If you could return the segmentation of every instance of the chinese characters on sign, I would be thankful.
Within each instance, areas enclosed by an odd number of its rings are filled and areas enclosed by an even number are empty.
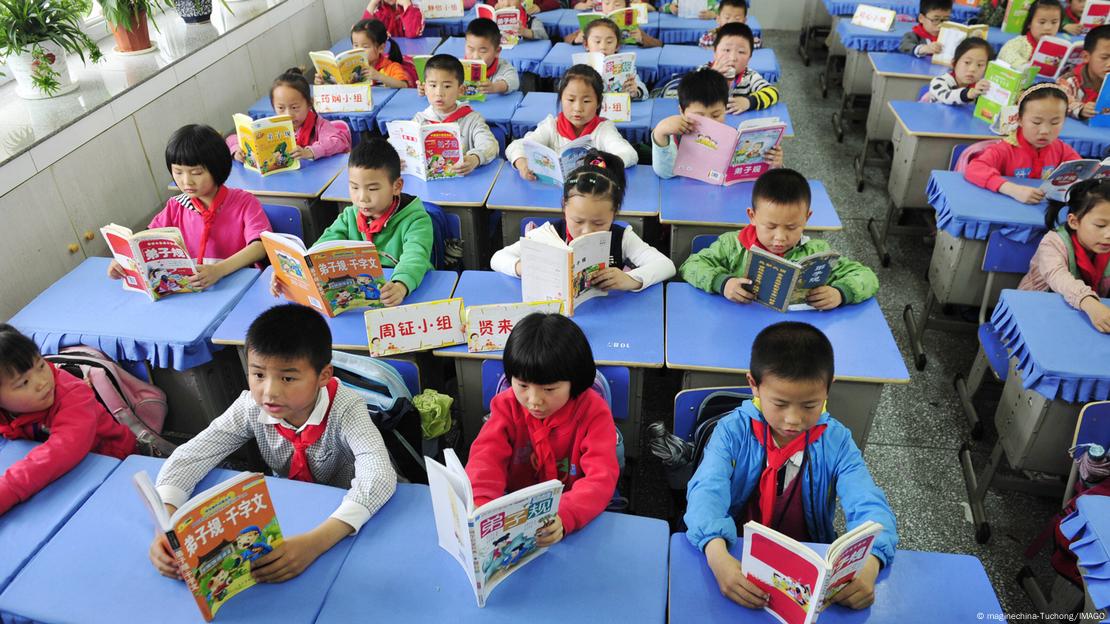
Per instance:
[[[373,108],[370,84],[339,85],[316,85],[312,87],[315,111],[322,113],[343,112],[370,112]]]
[[[892,27],[897,15],[895,11],[890,9],[886,9],[864,4],[859,4],[851,20],[851,24],[881,31],[889,31]]]
[[[469,352],[481,352],[502,350],[514,326],[519,320],[532,313],[562,313],[562,304],[558,301],[538,301],[533,302],[476,306],[467,307],[465,316],[466,320],[465,335]]]
[[[463,300],[457,298],[431,302],[370,310],[364,314],[370,354],[377,357],[459,344],[465,341],[462,319]]]

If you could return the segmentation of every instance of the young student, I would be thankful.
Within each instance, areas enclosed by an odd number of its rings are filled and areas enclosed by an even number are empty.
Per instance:
[[[1069,98],[1068,115],[1080,119],[1088,119],[1096,114],[1095,104],[1110,66],[1110,25],[1101,25],[1088,32],[1084,40],[1084,62],[1065,75],[1060,77],[1057,82],[1065,91]]]
[[[637,152],[617,130],[613,122],[600,117],[602,102],[603,84],[601,76],[590,66],[579,64],[571,67],[562,75],[558,90],[560,110],[557,116],[548,116],[538,124],[537,128],[510,143],[505,150],[506,158],[525,180],[536,180],[535,176],[528,167],[523,140],[531,140],[557,151],[569,142],[582,136],[590,136],[593,148],[619,156],[627,168],[637,163]]]
[[[605,7],[604,0],[584,0],[574,4],[573,9],[580,11],[598,11],[606,13],[628,6],[643,4],[647,12],[653,12],[657,10],[653,4],[644,0],[632,0],[622,5],[614,5],[607,9]]]
[[[636,28],[625,34],[633,38],[636,45],[646,48],[661,47],[663,44],[661,40],[646,34],[641,28]],[[626,8],[630,5],[628,0],[602,0],[602,6],[600,12],[606,15],[614,11]],[[577,30],[565,36],[563,40],[567,43],[576,45],[584,42],[584,34],[583,30]],[[649,3],[642,3],[650,9],[654,11],[654,7]],[[589,4],[588,9],[592,9],[592,2],[582,3],[583,4]]]
[[[754,398],[722,418],[709,439],[702,462],[688,484],[688,507],[684,516],[689,542],[703,552],[723,596],[748,608],[763,608],[769,596],[746,577],[739,561],[728,552],[728,546],[735,543],[739,527],[752,519],[800,541],[830,543],[836,538],[834,501],[839,498],[848,531],[868,520],[881,524],[884,530],[875,537],[870,557],[855,578],[835,595],[834,601],[853,609],[867,608],[874,602],[874,584],[881,567],[891,564],[897,542],[896,519],[883,492],[876,486],[849,430],[825,410],[834,373],[834,353],[828,338],[810,324],[787,321],[762,329],[753,342],[747,380]]]
[[[446,54],[435,54],[425,65],[424,91],[429,103],[428,107],[414,116],[412,120],[422,124],[451,123],[459,124],[461,136],[461,149],[464,155],[463,160],[451,167],[456,175],[466,175],[477,167],[491,162],[499,154],[499,145],[482,116],[468,106],[460,106],[458,100],[464,77],[464,68],[457,58]],[[474,20],[488,22],[496,29],[491,20]]]
[[[1064,5],[1064,13],[1062,21],[1061,29],[1071,36],[1079,36],[1082,32],[1081,20],[1086,4],[1087,0],[1065,0]]]
[[[366,19],[373,18],[385,23],[389,36],[407,38],[420,37],[423,33],[425,24],[423,15],[419,7],[411,0],[370,0],[361,18]]]
[[[177,448],[161,467],[155,485],[170,514],[187,501],[199,481],[240,446],[254,440],[270,470],[282,477],[348,489],[339,507],[313,530],[287,538],[251,564],[251,574],[259,582],[281,582],[297,576],[321,555],[345,537],[355,533],[393,495],[397,478],[381,437],[359,395],[334,378],[331,362],[332,336],[326,321],[315,310],[291,303],[267,309],[250,324],[245,341],[249,389],[195,438]],[[174,557],[160,531],[150,546],[149,556],[156,569],[167,577],[180,578]]]
[[[1110,334],[1110,309],[1099,298],[1110,296],[1110,180],[1083,180],[1070,189],[1067,203],[1050,202],[1045,221],[1048,231],[1042,239],[1030,263],[1029,271],[1019,284],[1019,290],[1050,290],[1061,294],[1069,305],[1086,313],[1094,327],[1101,332]],[[1061,210],[1065,211],[1064,223],[1058,222]]]
[[[178,129],[169,139],[165,152],[165,163],[181,193],[167,201],[165,207],[150,221],[149,228],[176,227],[180,230],[190,256],[198,263],[197,274],[188,279],[191,287],[203,289],[212,286],[224,277],[244,267],[258,263],[266,256],[261,241],[261,233],[272,228],[257,198],[247,192],[224,185],[232,169],[232,159],[220,134],[208,126],[191,124]],[[107,274],[113,279],[124,278],[122,267],[113,259]]]
[[[674,163],[677,156],[679,137],[693,131],[696,127],[689,115],[699,115],[724,124],[728,97],[728,81],[716,69],[702,68],[683,75],[678,85],[679,114],[666,117],[657,124],[652,133],[652,167],[657,176],[664,178],[674,177]],[[783,151],[780,145],[766,151],[764,156],[773,168],[781,167],[783,162]]]
[[[1007,181],[1004,177],[1016,177],[1040,179],[1051,173],[1060,163],[1080,159],[1079,153],[1058,138],[1066,117],[1068,98],[1063,89],[1054,83],[1041,83],[1028,88],[1018,99],[1018,128],[1013,134],[987,148],[968,164],[964,178],[973,184],[1009,196],[1020,202],[1034,204],[1044,201],[1044,193],[1037,187],[1024,186]]]
[[[1036,0],[1030,6],[1020,36],[1010,40],[999,50],[998,59],[1016,68],[1023,68],[1029,66],[1035,48],[1040,39],[1045,36],[1053,36],[1058,33],[1064,10],[1058,0]]]
[[[713,48],[717,30],[722,26],[728,23],[746,23],[748,8],[747,0],[721,0],[717,11],[710,10],[702,11],[699,15],[699,19],[716,19],[716,27],[706,31],[699,39],[698,46],[704,48]],[[678,1],[668,4],[668,10],[675,15],[678,11]],[[753,34],[754,44],[754,49],[759,49],[761,45],[761,38]]]
[[[979,7],[978,22],[996,28],[1001,26],[1004,19],[1008,4],[1008,0],[978,0]]]
[[[618,226],[615,221],[621,207],[626,189],[626,179],[622,160],[611,154],[592,150],[587,153],[584,164],[572,172],[563,185],[562,218],[552,223],[559,235],[568,241],[599,231],[609,231],[611,238],[609,267],[593,275],[590,284],[604,290],[639,291],[675,276],[675,266],[669,258],[642,240],[631,226]],[[491,269],[507,275],[521,276],[521,243],[517,241],[495,253],[491,259]],[[632,268],[628,271],[623,270],[627,266]]]
[[[485,4],[492,5],[495,10],[507,8],[515,8],[521,10],[521,38],[527,40],[539,40],[550,39],[543,22],[535,14],[543,11],[558,10],[563,8],[558,0],[542,0],[525,4],[520,0],[486,0]]]
[[[949,105],[960,105],[972,103],[989,88],[989,83],[983,79],[988,63],[993,57],[993,49],[986,40],[976,37],[968,37],[958,44],[954,53],[952,71],[934,77],[930,82],[929,88],[920,101],[927,102],[937,102]]]
[[[729,23],[718,28],[714,46],[714,57],[712,62],[707,66],[723,74],[729,81],[729,99],[726,109],[728,113],[737,114],[750,110],[759,110],[767,108],[778,102],[779,96],[778,90],[757,72],[749,68],[749,64],[754,46],[754,37],[751,30],[745,23]]]
[[[403,66],[403,57],[398,46],[389,44],[389,37],[385,26],[381,21],[374,19],[362,19],[351,28],[352,47],[367,50],[370,67],[368,79],[375,85],[380,85],[392,88],[404,88],[413,86],[409,81],[409,77]],[[322,74],[316,73],[315,84],[326,84]]]
[[[546,548],[589,523],[605,509],[615,490],[619,475],[616,453],[616,431],[609,406],[592,387],[596,372],[592,350],[580,327],[563,315],[533,313],[514,326],[503,353],[504,372],[512,386],[491,399],[490,415],[471,447],[466,473],[472,484],[475,505],[481,505],[510,492],[555,478],[565,484],[556,519],[537,534],[537,546]]]
[[[341,129],[315,112],[310,86],[301,69],[294,67],[288,69],[276,78],[272,84],[270,92],[270,99],[276,115],[289,115],[292,119],[297,149],[292,152],[293,157],[299,159],[317,159],[351,151],[351,133],[345,127]],[[226,140],[227,145],[236,160],[240,162],[244,161],[245,155],[239,145],[237,133],[232,133]]]
[[[803,232],[810,215],[810,188],[804,176],[794,170],[782,168],[768,171],[759,177],[752,190],[752,206],[747,209],[750,224],[738,232],[726,232],[708,247],[689,257],[679,269],[682,278],[694,286],[709,293],[720,293],[728,300],[743,304],[752,302],[756,296],[750,291],[751,282],[742,274],[750,248],[755,246],[790,260],[797,260],[812,254],[830,251],[827,241],[806,237]],[[873,271],[860,263],[841,256],[827,284],[809,291],[806,303],[819,310],[828,310],[847,304],[859,303],[873,297],[878,290],[878,280]]]
[[[953,0],[921,0],[917,19],[918,23],[909,31],[905,33],[899,45],[899,52],[910,53],[917,57],[928,56],[942,51],[942,46],[937,39],[941,24],[950,20],[953,7]]]
[[[485,94],[497,94],[514,92],[520,89],[520,81],[516,68],[509,62],[501,62],[499,56],[501,52],[501,34],[496,22],[486,18],[479,18],[471,21],[467,27],[465,37],[465,59],[482,61],[486,64],[488,81],[479,87]],[[525,9],[520,9],[523,15]]]
[[[137,440],[128,427],[116,421],[100,402],[88,384],[46,361],[33,341],[8,324],[0,324],[0,436],[10,440],[24,439],[44,442],[0,474],[0,517],[16,505],[27,500],[80,463],[88,453],[93,452],[123,459],[135,451]]]
[[[618,53],[621,46],[621,37],[619,28],[612,20],[606,18],[596,20],[588,24],[584,30],[584,47],[586,52],[598,52],[607,56]],[[642,100],[648,97],[648,89],[638,75],[633,75],[622,85],[612,84],[606,85],[606,91],[629,93],[632,100]]]

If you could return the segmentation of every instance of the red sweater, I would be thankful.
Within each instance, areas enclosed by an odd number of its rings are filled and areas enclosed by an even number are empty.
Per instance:
[[[376,19],[380,21],[386,26],[388,34],[392,37],[412,38],[421,36],[424,30],[424,20],[421,10],[413,3],[407,10],[403,10],[396,4],[388,4],[383,0],[373,14],[364,10],[363,19]]]
[[[965,171],[965,179],[978,186],[997,192],[1005,181],[1004,177],[1017,177],[1041,179],[1061,163],[1082,158],[1071,146],[1058,139],[1041,149],[1036,149],[1027,142],[1019,129],[1015,137],[1002,140],[986,149],[969,163]]]
[[[616,434],[612,413],[603,398],[590,388],[547,418],[552,429],[551,445],[556,459],[559,477],[565,486],[559,505],[558,515],[567,534],[579,529],[604,511],[616,488],[619,472],[616,456]],[[466,472],[472,483],[475,502],[479,506],[510,492],[538,483],[539,479],[532,465],[532,446],[525,418],[535,418],[517,401],[511,388],[497,395],[491,402],[491,416],[471,446]]]
[[[91,388],[83,381],[49,364],[53,372],[55,385],[53,405],[47,410],[11,416],[0,412],[0,434],[9,439],[46,440],[43,444],[30,451],[26,457],[9,467],[0,477],[0,514],[5,513],[16,504],[26,500],[80,463],[90,451],[122,459],[134,451],[137,439],[127,427],[117,422],[97,400]]]

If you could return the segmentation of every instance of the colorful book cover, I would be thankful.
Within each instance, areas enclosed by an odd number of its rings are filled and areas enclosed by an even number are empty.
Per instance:
[[[174,227],[150,229],[136,234],[127,228],[113,223],[101,228],[101,233],[113,255],[124,271],[122,282],[124,289],[145,293],[153,302],[176,293],[198,292],[189,283],[188,279],[196,274],[196,267],[188,252],[179,229]]]
[[[370,356],[380,357],[459,344],[466,341],[462,318],[463,300],[458,298],[369,310],[364,313]]]
[[[632,53],[619,53],[607,56],[599,52],[584,52],[572,54],[572,64],[587,64],[597,71],[602,77],[605,92],[625,92],[625,83],[636,78],[636,55]]]
[[[1059,37],[1045,36],[1040,39],[1031,57],[1031,64],[1037,68],[1038,75],[1054,80],[1082,61],[1083,47],[1083,40],[1073,42]]]
[[[369,112],[373,110],[373,103],[370,83],[349,85],[312,85],[314,110],[319,113],[346,112]]]
[[[766,159],[766,152],[779,144],[787,126],[776,118],[758,119],[743,123],[738,129],[702,116],[691,115],[696,125],[694,129],[680,140],[674,167],[675,175],[688,177],[717,185],[728,185],[755,179],[770,167]]]
[[[432,56],[433,55],[412,55],[412,61],[417,74],[417,78],[419,82],[424,82],[425,78],[425,71],[426,65]]]
[[[751,283],[750,287],[757,302],[781,312],[793,309],[812,309],[806,303],[806,297],[811,289],[827,284],[839,258],[839,254],[831,251],[811,255],[797,261],[791,261],[763,250],[757,247],[753,247],[747,257],[747,267],[741,272]]]
[[[977,98],[973,116],[992,124],[1005,107],[1015,104],[1018,96],[1022,91],[1032,83],[1037,71],[1037,67],[1031,67],[1021,70],[1016,70],[1003,61],[996,60],[989,62],[984,78],[989,84],[988,90]]]
[[[285,171],[300,169],[300,162],[292,156],[297,148],[292,120],[288,115],[274,116],[253,120],[245,114],[234,114],[233,119],[238,137],[239,145],[244,154],[244,166],[248,169],[266,176]]]
[[[463,66],[464,74],[464,79],[460,99],[475,101],[485,101],[486,98],[485,93],[480,90],[481,85],[489,82],[487,75],[487,68],[485,62],[480,60],[463,59],[461,62]]]
[[[608,18],[614,22],[625,36],[621,42],[625,44],[636,44],[635,40],[629,33],[647,23],[648,19],[646,7],[642,3],[631,6],[613,11],[607,14],[599,12],[581,13],[577,16],[580,30],[584,31],[589,23],[598,19]]]
[[[463,159],[461,131],[457,123],[430,124],[422,124],[407,120],[396,120],[387,123],[388,139],[401,156],[403,173],[415,176],[423,180],[432,180],[456,177],[452,167]]]
[[[1000,28],[1005,33],[1016,34],[1020,34],[1028,13],[1030,7],[1035,0],[1010,0],[1003,18],[1003,21]]]
[[[489,19],[497,24],[501,33],[501,45],[503,49],[510,49],[520,42],[522,30],[526,21],[526,14],[523,8],[510,7],[495,9],[490,5],[479,3],[475,7],[477,17]]]
[[[369,82],[369,76],[370,64],[367,50],[360,48],[355,48],[336,54],[328,50],[310,52],[309,54],[317,73],[321,75],[326,84],[355,84]]]
[[[1109,81],[1104,80],[1098,96],[1095,102],[1095,115],[1089,121],[1089,125],[1093,127],[1110,127],[1110,88],[1108,88]]]
[[[1092,178],[1099,179],[1110,177],[1110,159],[1101,162],[1094,159],[1080,159],[1062,163],[1045,178],[1040,188],[1045,194],[1045,199],[1063,202],[1067,201],[1067,192],[1074,185],[1083,180]]]
[[[1088,0],[1085,6],[1080,21],[1082,29],[1082,34],[1085,34],[1094,28],[1106,24],[1110,13],[1110,2],[1099,0]]]
[[[576,139],[567,144],[558,152],[544,145],[529,139],[524,139],[522,143],[529,168],[536,177],[538,181],[545,184],[562,185],[567,176],[581,165],[584,160],[585,155],[592,146],[592,137],[584,136]]]
[[[511,331],[520,320],[533,313],[563,313],[562,301],[556,300],[470,306],[465,309],[465,334],[469,352],[483,352],[503,350]]]
[[[297,237],[287,234],[263,232],[262,241],[275,275],[291,300],[311,307],[332,318],[349,310],[381,307],[380,290],[385,280],[378,253],[373,243],[368,241],[340,241],[324,242],[307,249]]]

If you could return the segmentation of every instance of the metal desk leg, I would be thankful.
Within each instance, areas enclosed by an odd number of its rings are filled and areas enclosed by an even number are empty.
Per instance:
[[[628,417],[623,421],[619,421],[618,425],[624,438],[626,456],[632,458],[638,458],[640,454],[640,435],[643,420],[642,407],[644,369],[640,368],[629,367],[629,394]]]
[[[966,380],[962,373],[957,373],[953,383],[964,414],[971,429],[971,436],[973,440],[981,440],[983,432],[983,425],[972,400],[979,388],[986,373],[990,366],[982,345],[980,345]]]

